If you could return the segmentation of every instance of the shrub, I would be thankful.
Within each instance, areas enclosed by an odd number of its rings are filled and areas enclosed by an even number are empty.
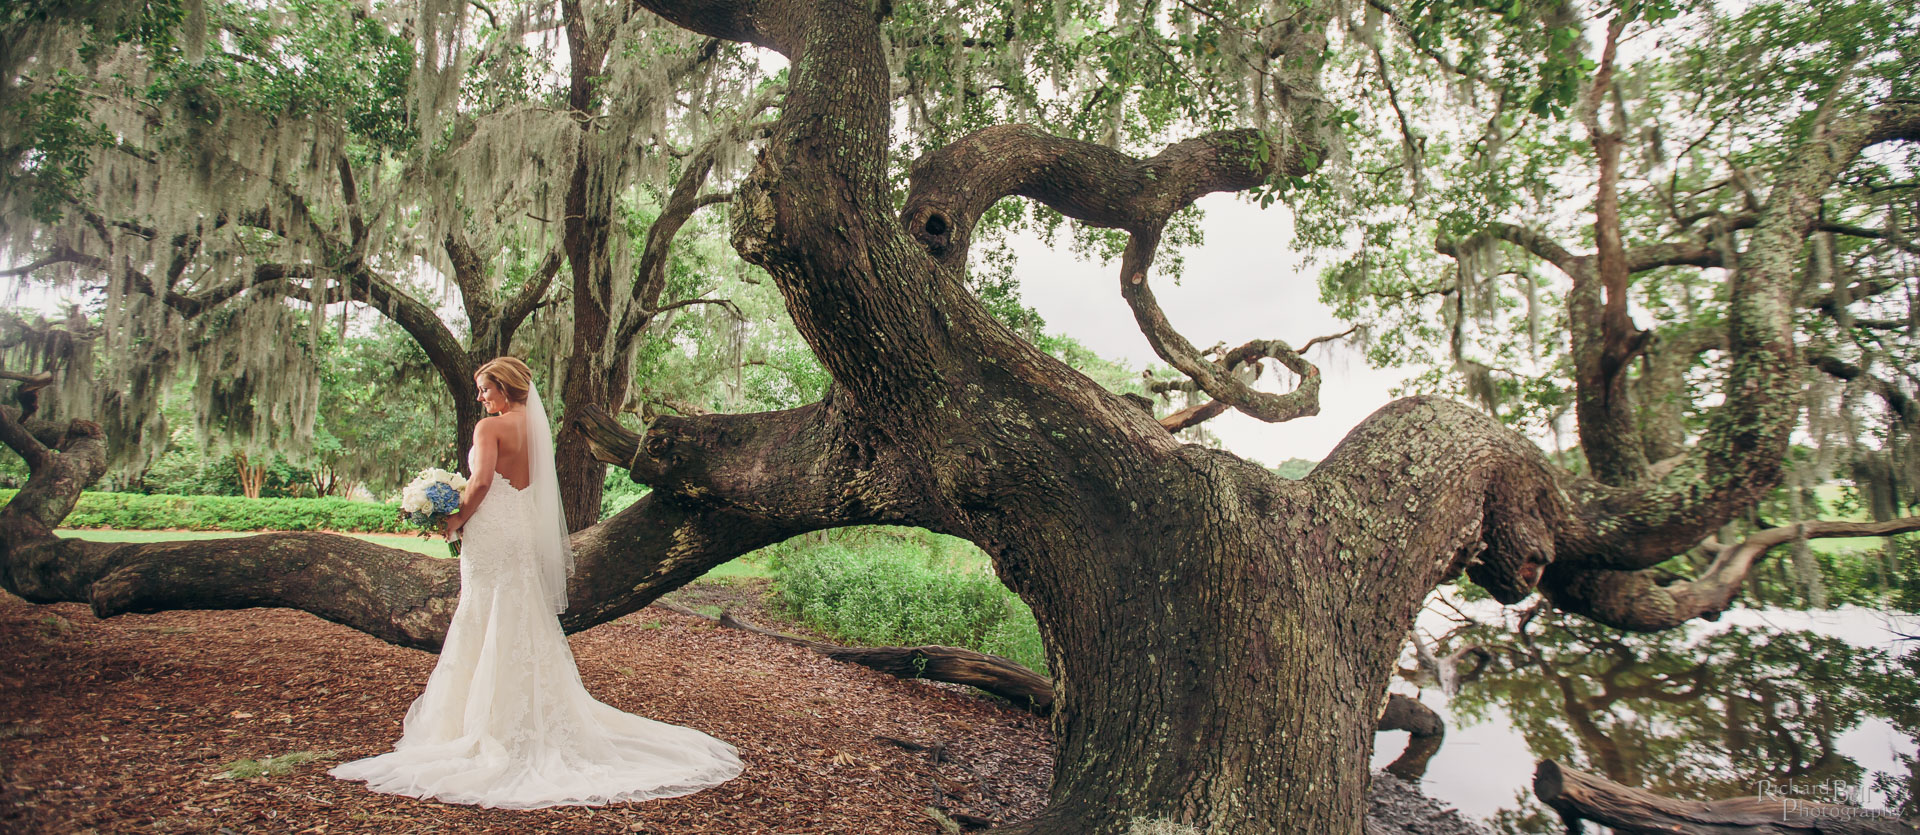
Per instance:
[[[310,499],[249,499],[242,497],[153,495],[126,493],[83,492],[75,508],[62,523],[70,528],[104,528],[134,530],[173,529],[233,531],[301,531],[318,530],[378,533],[396,533],[412,531],[398,520],[397,505],[332,498]],[[0,490],[0,501],[10,501],[17,490]]]
[[[775,562],[776,585],[781,603],[799,621],[848,642],[869,645],[952,645],[999,655],[1044,673],[1045,657],[1032,612],[979,561],[952,559],[940,544],[882,537],[860,542],[834,542],[786,549]]]

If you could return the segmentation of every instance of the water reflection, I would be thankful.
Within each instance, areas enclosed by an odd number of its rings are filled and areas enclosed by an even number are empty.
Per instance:
[[[1919,813],[1920,771],[1913,756],[1897,753],[1894,773],[1865,768],[1838,742],[1863,723],[1884,724],[1908,739],[1920,738],[1920,647],[1894,655],[1810,631],[1731,626],[1628,636],[1575,618],[1543,614],[1517,630],[1513,623],[1469,626],[1447,637],[1438,649],[1442,657],[1476,645],[1489,651],[1490,663],[1463,662],[1461,687],[1448,706],[1458,729],[1506,718],[1521,735],[1534,759],[1548,759],[1669,796],[1702,800],[1753,795],[1765,788],[1831,802],[1835,791],[1851,787],[1866,805]],[[1522,789],[1488,821],[1502,832],[1562,832],[1558,819]]]

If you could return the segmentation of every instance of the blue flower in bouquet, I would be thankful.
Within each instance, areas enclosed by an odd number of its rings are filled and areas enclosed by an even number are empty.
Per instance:
[[[431,468],[424,471],[403,490],[400,503],[402,518],[419,527],[431,529],[438,526],[441,521],[459,510],[461,498],[460,492],[466,485],[467,480],[459,474],[436,468]]]
[[[426,493],[435,515],[448,516],[458,511],[460,504],[460,495],[448,484],[440,482],[435,482],[427,486]]]

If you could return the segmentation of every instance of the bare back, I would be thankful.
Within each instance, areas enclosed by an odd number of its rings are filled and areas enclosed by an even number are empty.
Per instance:
[[[494,445],[493,471],[508,481],[516,489],[525,490],[530,482],[530,466],[526,441],[526,415],[523,409],[515,409],[504,414],[483,419],[475,432],[475,446],[482,446],[490,436]]]

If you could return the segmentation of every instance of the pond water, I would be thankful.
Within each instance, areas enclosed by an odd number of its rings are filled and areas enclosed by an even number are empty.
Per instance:
[[[1447,737],[1422,778],[1424,792],[1503,833],[1564,833],[1556,815],[1532,796],[1534,764],[1545,759],[1669,796],[1704,800],[1761,794],[1764,781],[1778,794],[1830,801],[1836,792],[1855,806],[1913,811],[1920,773],[1920,639],[1920,616],[1851,607],[1813,612],[1749,609],[1729,611],[1720,621],[1655,635],[1628,635],[1572,617],[1543,614],[1519,631],[1520,613],[1490,604],[1449,603],[1482,624],[1457,630],[1435,652],[1443,656],[1472,644],[1486,648],[1492,660],[1474,677],[1477,657],[1464,657],[1456,667],[1464,681],[1450,699],[1426,676],[1396,681],[1393,691],[1415,696],[1446,719]],[[1373,765],[1383,767],[1406,747],[1406,732],[1378,733]],[[1434,637],[1455,628],[1446,604],[1422,614],[1421,632]]]

